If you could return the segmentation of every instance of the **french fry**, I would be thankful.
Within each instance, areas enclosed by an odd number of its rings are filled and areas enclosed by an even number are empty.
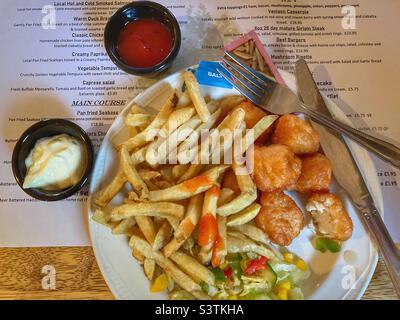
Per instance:
[[[170,293],[173,289],[174,291],[175,286],[175,282],[170,273],[166,273],[167,277],[167,289]]]
[[[223,216],[228,216],[243,210],[252,204],[256,200],[257,196],[257,190],[255,185],[253,181],[247,171],[245,166],[234,163],[233,166],[239,188],[241,190],[241,194],[229,202],[217,208],[217,214]],[[237,217],[243,217],[241,215]],[[238,221],[237,219],[233,221]],[[250,215],[250,213],[247,214]]]
[[[198,194],[191,198],[187,209],[185,218],[181,221],[178,227],[174,233],[174,238],[163,248],[163,252],[166,257],[169,257],[173,252],[177,251],[188,238],[192,233],[196,226],[200,218],[201,214],[203,199],[203,194]]]
[[[124,185],[127,180],[122,168],[119,168],[117,174],[108,186],[106,187],[101,191],[100,190],[100,195],[95,201],[95,203],[101,207],[106,207],[109,202],[111,201]]]
[[[204,198],[202,194],[197,194],[191,198],[187,209],[185,218],[182,220],[177,230],[174,235],[179,241],[185,241],[191,234],[195,228],[201,216],[202,212],[202,207]]]
[[[218,234],[218,228],[217,224],[216,217],[217,202],[220,195],[220,190],[218,186],[213,186],[212,188],[206,191],[204,197],[204,201],[202,211],[202,215],[199,222],[199,229],[198,244],[201,248],[199,253],[198,258],[203,264],[208,264],[211,260],[212,251],[213,245],[217,238]]]
[[[135,226],[136,222],[135,218],[134,217],[130,217],[132,218],[125,219],[119,222],[116,226],[112,228],[112,233],[115,234],[128,234],[132,231],[132,227]]]
[[[243,44],[241,45],[234,50],[241,51],[246,51],[245,45]]]
[[[154,120],[154,116],[149,114],[137,113],[139,114],[128,114],[125,118],[124,123],[125,121],[125,125],[132,127],[137,127],[146,126],[146,127]]]
[[[199,283],[203,281],[210,285],[215,285],[215,278],[212,272],[206,267],[201,264],[193,257],[180,251],[178,251],[171,254],[170,259],[173,261],[186,273],[196,282]]]
[[[219,101],[219,109],[221,112],[220,116],[221,118],[225,118],[228,113],[234,108],[239,105],[239,104],[245,100],[243,96],[241,95],[235,95],[231,96],[228,96],[224,98]]]
[[[96,209],[92,215],[91,219],[103,225],[111,228],[115,227],[118,223],[112,222],[108,220],[110,220],[109,216],[105,211],[98,209]]]
[[[137,249],[133,248],[132,252],[132,256],[137,260],[139,264],[143,264],[145,259],[144,257]]]
[[[251,55],[247,53],[242,51],[234,50],[233,53],[237,55],[239,57],[243,59],[248,60],[252,58],[252,56]]]
[[[149,194],[149,200],[154,202],[161,201],[175,201],[189,198],[195,195],[203,192],[211,188],[217,181],[218,177],[229,167],[226,165],[218,165],[198,176],[166,189],[150,191]]]
[[[217,203],[217,207],[220,207],[231,201],[235,198],[235,193],[232,189],[228,188],[222,188],[221,190],[221,194],[219,198]]]
[[[157,151],[158,155],[157,160],[156,158],[157,163],[167,163],[167,161],[174,163],[178,161],[177,153],[177,149],[179,144],[184,141],[195,131],[198,126],[203,122],[197,116],[190,119],[185,123],[183,124],[168,136],[167,139],[160,144]]]
[[[278,119],[278,116],[274,115],[267,115],[260,119],[253,127],[253,131],[247,131],[245,135],[242,137],[241,150],[240,150],[242,154],[244,154],[250,146],[254,144],[254,141],[258,139],[261,135],[266,130],[273,124],[276,119]]]
[[[185,81],[188,93],[200,118],[203,122],[205,122],[209,121],[211,115],[204,98],[202,94],[198,83],[193,73],[189,71],[185,71],[183,74],[184,81]]]
[[[123,170],[125,175],[135,191],[139,193],[139,197],[145,200],[148,196],[149,191],[146,184],[144,182],[141,178],[133,164],[132,165],[131,159],[127,150],[125,146],[122,146],[122,147],[120,151],[121,165],[122,169]]]
[[[250,176],[246,167],[244,164],[239,164],[235,162],[234,162],[232,166],[233,170],[235,174],[237,183],[239,188],[242,193],[251,193],[256,192],[256,187],[251,177]]]
[[[254,41],[250,40],[249,43],[249,51],[248,53],[252,56],[253,56],[255,45]]]
[[[222,216],[218,216],[217,219],[218,235],[213,245],[212,255],[211,262],[213,267],[215,267],[219,266],[223,263],[224,263],[226,255],[227,255],[227,218]]]
[[[197,247],[195,242],[192,236],[189,236],[186,240],[182,245],[182,249],[189,253],[191,253],[194,257],[194,252],[193,250]]]
[[[194,107],[192,106],[187,106],[189,107],[185,107],[178,109],[174,110],[170,115],[167,121],[163,126],[162,129],[166,131],[168,134],[172,132],[187,121],[194,115],[196,111]]]
[[[209,265],[211,261],[212,257],[212,246],[211,248],[205,247],[201,247],[199,252],[197,258],[203,265]]]
[[[184,214],[184,206],[177,204],[169,202],[159,202],[155,203],[145,202],[136,202],[132,201],[131,203],[122,204],[122,205],[115,207],[111,210],[110,219],[112,221],[120,221],[127,218],[131,217],[150,216],[171,217],[182,218]]]
[[[161,173],[157,171],[145,169],[139,169],[138,172],[139,176],[145,181],[155,179],[160,177],[161,175]]]
[[[228,231],[227,236],[227,249],[228,253],[254,252],[267,258],[270,260],[277,260],[275,253],[270,249],[263,245],[254,242],[242,234],[241,233]]]
[[[138,134],[139,130],[137,127],[128,127],[128,129],[129,137],[132,138]]]
[[[154,180],[146,180],[145,182],[147,186],[150,191],[159,190],[160,188],[152,181]],[[135,200],[135,198],[131,198],[134,200]]]
[[[175,217],[171,217],[171,216],[166,218],[170,224],[173,230],[176,231],[178,228],[180,223],[180,219]]]
[[[133,104],[130,110],[130,113],[133,114],[147,114],[149,113],[145,110],[146,109],[136,104]]]
[[[237,108],[229,115],[225,118],[217,128],[217,132],[221,133],[225,130],[229,130],[232,134],[244,120],[245,113],[243,109]],[[192,178],[198,174],[204,168],[204,164],[201,163],[205,157],[208,162],[210,159],[210,155],[216,152],[222,153],[223,149],[218,150],[212,149],[211,154],[203,148],[198,154],[198,163],[192,164],[189,168],[180,179],[179,181],[183,181]],[[212,133],[203,143],[208,144],[212,141]]]
[[[122,147],[122,145],[126,146],[127,150],[130,151],[134,149],[142,146],[148,142],[148,135],[154,131],[161,128],[167,121],[170,115],[175,107],[177,102],[177,98],[175,93],[169,97],[164,105],[151,123],[147,126],[145,130],[139,133],[134,137],[129,139],[121,144],[117,146],[118,149]],[[154,137],[154,133],[152,136]]]
[[[147,258],[154,259],[158,265],[168,273],[169,273],[175,282],[184,289],[199,299],[210,299],[210,297],[202,291],[200,285],[195,282],[170,260],[162,255],[159,251],[153,251],[149,243],[139,237],[133,236],[130,238],[129,245],[132,247],[137,249],[141,254]]]
[[[190,105],[191,101],[191,99],[187,90],[186,90],[179,95],[178,99],[177,108],[181,108]]]
[[[249,53],[249,41],[248,41],[244,43],[245,47],[245,52],[248,53]]]
[[[218,186],[214,186],[205,192],[201,218],[199,224],[199,230],[198,245],[205,248],[211,249],[213,244],[217,237],[218,233],[218,228],[216,218],[217,203],[220,195],[220,190]]]
[[[172,234],[172,229],[170,224],[166,219],[163,224],[162,224],[155,237],[153,244],[153,250],[159,250],[164,247],[167,242],[169,241]]]
[[[257,215],[261,208],[261,205],[257,203],[253,203],[253,204],[237,213],[234,214],[229,216],[227,220],[227,225],[229,226],[233,226],[242,225],[254,219]]]
[[[137,224],[144,236],[147,241],[151,244],[153,244],[155,239],[155,230],[153,222],[149,216],[137,216],[136,219]]]
[[[173,184],[165,180],[154,180],[154,184],[160,189],[165,189],[171,187]]]
[[[186,164],[190,162],[196,157],[197,153],[195,147],[197,148],[197,144],[202,132],[209,129],[213,128],[220,116],[221,112],[222,111],[218,110],[212,113],[209,121],[205,123],[200,124],[185,140],[179,144],[177,151],[177,156],[179,163]]]
[[[144,261],[143,266],[144,272],[147,278],[151,281],[154,277],[155,270],[156,264],[154,260],[154,259],[145,258]]]
[[[189,167],[191,165],[187,164],[177,164],[176,166],[175,164],[172,170],[172,174],[174,178],[175,181],[179,179]]]
[[[173,183],[175,179],[172,172],[173,168],[173,166],[171,165],[167,165],[162,167],[159,169],[160,176],[161,175],[164,180]]]
[[[146,150],[145,160],[151,165],[154,166],[160,163],[167,163],[166,159],[171,151],[168,150],[169,146],[169,143],[173,143],[177,138],[175,133],[179,127],[188,122],[195,112],[194,107],[186,107],[177,109],[172,112],[167,121],[163,126],[158,133],[158,139],[150,143]]]
[[[249,222],[249,223],[234,226],[229,229],[240,232],[243,234],[247,236],[251,239],[258,242],[269,245],[270,241],[266,234],[265,235],[264,231],[255,226],[254,223]]]
[[[133,165],[138,165],[143,162],[145,161],[145,157],[147,149],[147,145],[146,145],[133,152],[131,156],[131,161]]]
[[[259,70],[262,72],[264,71],[265,67],[265,63],[257,47],[256,46],[255,51],[256,57],[258,65]]]

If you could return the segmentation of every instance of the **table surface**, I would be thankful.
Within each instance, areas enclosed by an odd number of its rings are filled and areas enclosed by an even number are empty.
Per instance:
[[[113,296],[109,290],[102,276],[97,264],[91,247],[39,247],[37,248],[0,248],[0,299],[113,299]],[[364,295],[363,299],[368,300],[391,299],[398,299],[390,280],[385,265],[380,258],[377,268],[370,284]],[[42,288],[42,279],[46,276],[42,272],[42,268],[47,265],[53,265],[56,271],[56,290],[46,290]]]

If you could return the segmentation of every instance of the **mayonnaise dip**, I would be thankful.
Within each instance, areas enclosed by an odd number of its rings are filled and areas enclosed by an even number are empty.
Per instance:
[[[85,163],[85,154],[83,146],[77,139],[66,134],[61,134],[56,136],[39,139],[25,160],[25,164],[27,168],[27,174],[24,180],[23,188],[40,188],[46,190],[61,190],[76,184],[81,179]]]

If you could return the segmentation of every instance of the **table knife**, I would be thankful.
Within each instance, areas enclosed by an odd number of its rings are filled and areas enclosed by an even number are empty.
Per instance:
[[[400,298],[400,253],[392,239],[374,203],[371,195],[365,183],[362,175],[345,141],[342,136],[336,134],[322,126],[312,122],[313,127],[317,130],[320,136],[320,141],[322,149],[331,162],[333,173],[338,183],[349,195],[358,210],[363,221],[375,243],[379,249],[384,260],[397,294]],[[295,69],[295,73],[300,99],[311,108],[323,113],[328,116],[332,116],[319,90],[305,61],[301,59],[296,62]]]

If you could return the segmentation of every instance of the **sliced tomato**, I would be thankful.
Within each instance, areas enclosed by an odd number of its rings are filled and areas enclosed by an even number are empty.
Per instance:
[[[267,268],[267,266],[266,264],[268,260],[266,257],[262,256],[259,257],[248,261],[246,269],[244,270],[244,274],[247,275],[251,275],[260,270],[263,270]]]

